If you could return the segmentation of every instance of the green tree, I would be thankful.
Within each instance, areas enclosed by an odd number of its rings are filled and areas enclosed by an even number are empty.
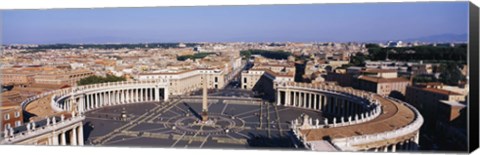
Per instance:
[[[393,60],[406,61],[417,61],[421,60],[431,62],[438,62],[447,60],[450,61],[456,61],[461,63],[466,64],[467,54],[467,44],[462,44],[457,46],[452,47],[448,46],[426,46],[404,47],[389,47],[383,48],[375,46],[369,46],[368,50],[371,60],[385,60],[388,51],[388,58]]]
[[[354,66],[364,66],[365,64],[365,60],[367,59],[365,55],[362,53],[356,53],[355,55],[351,57],[350,63]]]
[[[245,56],[243,57],[248,58],[252,55],[260,55],[267,58],[274,59],[287,59],[291,54],[291,53],[286,51],[280,50],[273,51],[265,50],[252,49],[248,50],[244,50],[240,52],[241,56]]]
[[[459,69],[457,64],[452,62],[447,62],[449,63],[445,63],[441,64],[439,68],[440,72],[440,81],[448,85],[457,85],[459,81],[464,80],[465,78]]]
[[[78,85],[86,85],[99,83],[114,82],[122,81],[126,81],[127,80],[123,77],[119,77],[112,75],[108,75],[105,77],[104,77],[93,75],[94,76],[90,76],[86,78],[84,78],[82,79],[77,82]]]
[[[184,61],[188,59],[200,59],[205,57],[211,54],[216,54],[212,52],[204,52],[202,53],[196,53],[192,55],[185,55],[177,57],[177,60],[182,61]]]

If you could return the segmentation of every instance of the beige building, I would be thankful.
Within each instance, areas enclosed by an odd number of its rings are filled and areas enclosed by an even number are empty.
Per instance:
[[[153,73],[140,73],[137,78],[140,80],[165,79],[169,81],[169,88],[170,95],[178,95],[187,94],[194,91],[202,89],[202,81],[203,77],[208,78],[208,89],[222,89],[225,85],[225,74],[223,71],[216,69],[208,69],[196,68],[198,69],[174,70],[170,70]]]
[[[445,138],[455,141],[452,145],[465,144],[467,138],[465,134],[458,130],[465,130],[466,126],[461,123],[466,121],[466,104],[464,103],[466,95],[460,93],[442,89],[442,83],[427,83],[423,85],[407,86],[406,101],[414,106],[418,109],[425,119],[425,122],[422,128],[426,133],[432,135],[436,133],[446,137],[454,137],[452,138]]]
[[[465,97],[466,95],[460,93],[442,89],[442,85],[438,83],[428,83],[426,84],[422,84],[413,86],[409,86],[407,87],[406,96],[406,101],[421,110],[425,108],[428,109],[430,103],[431,104],[435,104],[437,103],[441,100],[450,101],[465,101]]]
[[[35,72],[30,71],[21,69],[17,69],[13,68],[11,69],[2,69],[0,76],[2,85],[27,85],[33,83],[34,79]]]
[[[252,68],[241,73],[241,88],[243,89],[252,90],[261,94],[269,98],[264,98],[273,100],[275,96],[275,87],[276,89],[275,83],[284,81],[285,82],[294,82],[295,72],[295,67],[294,62],[287,61],[283,60],[278,60],[268,59],[261,57],[255,57],[254,64]]]
[[[354,85],[357,89],[368,90],[366,91],[374,92],[383,96],[391,96],[401,98],[403,97],[406,91],[406,87],[410,84],[410,80],[401,77],[397,77],[397,73],[395,70],[373,69],[363,70],[361,75],[356,79],[356,83]]]
[[[77,82],[84,78],[94,75],[95,74],[91,71],[85,70],[75,70],[69,71],[59,70],[55,70],[57,71],[45,72],[34,76],[34,82],[40,84],[57,84],[55,85],[63,84],[67,84],[73,86],[77,85]]]
[[[255,58],[253,66],[250,70],[244,71],[241,74],[241,88],[251,90],[261,85],[261,81],[259,84],[263,76],[271,80],[269,81],[294,81],[295,71],[295,66],[293,62],[282,60],[276,60],[263,58],[259,56]]]

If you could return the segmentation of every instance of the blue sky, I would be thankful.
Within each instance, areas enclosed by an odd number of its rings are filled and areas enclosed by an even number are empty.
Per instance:
[[[243,6],[176,7],[139,8],[77,9],[27,10],[7,10],[1,11],[2,19],[2,43],[7,44],[89,43],[134,43],[157,42],[232,42],[236,41],[255,42],[291,41],[296,42],[326,41],[345,42],[353,41],[357,42],[387,40],[396,40],[446,34],[466,34],[468,26],[468,2],[437,2],[433,3],[376,3],[352,4],[281,5]]]

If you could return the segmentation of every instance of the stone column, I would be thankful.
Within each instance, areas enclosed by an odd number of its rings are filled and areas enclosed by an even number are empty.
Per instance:
[[[149,101],[149,93],[148,88],[144,88],[144,93],[145,97],[144,95],[145,98],[144,99],[145,101]]]
[[[288,93],[291,93],[287,90],[286,89],[285,94],[284,106],[289,106],[290,102],[290,94]]]
[[[300,92],[298,94],[298,107],[303,107],[303,94],[304,93]]]
[[[303,108],[306,108],[307,104],[307,93],[306,92],[302,92],[303,96],[302,95],[303,100],[302,105]]]
[[[419,144],[419,132],[418,130],[414,138],[414,142],[417,144]]]
[[[103,93],[103,99],[104,103],[103,101],[103,106],[107,106],[111,103],[108,102],[110,101],[109,98],[109,92],[107,91]]]
[[[297,97],[296,98],[296,93],[297,92],[293,91],[293,96],[292,94],[293,100],[293,106],[295,107],[297,103],[296,101]]]
[[[111,105],[115,105],[116,103],[116,91],[110,91],[111,99]]]
[[[125,91],[126,101],[125,99],[126,103],[129,103],[131,100],[131,90],[127,89]]]
[[[83,130],[83,128],[82,123],[78,128],[78,135],[77,133],[78,137],[78,145],[82,146],[83,145],[84,145]]]
[[[57,135],[54,131],[52,139],[52,145],[59,145],[58,133]]]
[[[137,91],[139,91],[139,101],[142,102],[143,102],[143,92],[142,94],[143,88],[141,88]]]
[[[125,90],[120,90],[120,103],[123,104],[125,103]]]
[[[384,146],[384,152],[388,152],[388,145],[386,146]]]
[[[116,102],[116,106],[117,105],[121,103],[120,96],[120,90],[116,90],[115,94],[116,100],[115,98]]]
[[[318,94],[313,94],[313,109],[318,110],[318,104],[317,100]]]
[[[100,104],[99,106],[100,102],[100,94],[99,93],[95,93],[95,108],[101,107],[100,106]]]
[[[318,107],[319,111],[321,111],[323,107],[323,104],[322,101],[323,103],[322,99],[322,95],[320,94],[318,94]]]
[[[53,142],[52,137],[48,137],[48,145],[53,145]]]
[[[140,102],[139,97],[139,89],[134,89],[135,93],[135,100],[136,102]]]
[[[77,145],[77,134],[76,127],[74,127],[70,133],[70,145]]]
[[[167,85],[165,88],[164,86],[164,101],[168,101],[169,97],[169,90]]]
[[[392,149],[391,150],[392,152],[396,152],[396,144],[392,144]]]
[[[101,91],[99,94],[98,92],[99,101],[98,108],[103,107],[103,100],[104,102],[103,98],[103,94]]]
[[[82,102],[83,97],[79,97],[78,101],[76,105],[77,112],[82,112],[82,107],[81,107],[83,103]]]
[[[158,102],[160,101],[160,90],[158,86],[154,88],[155,90],[154,94],[155,92],[155,101]]]
[[[99,107],[103,107],[104,105],[105,97],[104,96],[104,92],[100,92],[99,94],[99,98],[100,102],[99,103]]]
[[[61,134],[61,145],[66,145],[66,135],[64,130]]]
[[[87,110],[90,110],[90,94],[87,94],[85,97],[86,101],[87,99],[87,104],[85,105]]]
[[[125,103],[130,103],[131,102],[133,98],[132,97],[132,90],[130,89],[126,89],[124,90],[125,94]]]
[[[135,89],[132,89],[130,90],[131,94],[131,100],[129,101],[133,102],[136,102],[135,93]]]
[[[107,93],[108,97],[108,105],[112,105],[112,100],[111,95],[112,91],[108,91]]]
[[[95,97],[94,99],[95,95],[96,94],[91,94],[90,96],[91,100],[90,104],[91,102],[90,109],[94,109],[95,107]]]

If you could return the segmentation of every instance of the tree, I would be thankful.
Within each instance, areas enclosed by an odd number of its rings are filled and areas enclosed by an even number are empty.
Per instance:
[[[252,49],[248,50],[244,50],[239,53],[246,58],[248,58],[252,55],[261,55],[264,57],[274,59],[288,59],[288,58],[291,54],[292,53],[280,50],[275,51],[263,50]]]
[[[454,47],[432,46],[426,46],[404,47],[388,47],[384,48],[373,46],[369,46],[368,49],[369,55],[372,60],[385,60],[388,51],[388,58],[393,60],[406,61],[416,61],[420,60],[427,61],[438,62],[443,60],[456,61],[465,64],[467,57],[467,48],[466,44],[462,44]]]
[[[78,85],[86,85],[99,83],[114,82],[122,81],[126,81],[127,80],[123,77],[119,77],[112,75],[107,75],[106,77],[102,77],[94,75],[92,76],[88,76],[90,77],[84,78],[82,79],[77,82]]]
[[[452,62],[447,62],[449,63],[444,63],[440,65],[439,69],[441,73],[440,74],[440,81],[445,84],[450,85],[457,85],[459,81],[464,80],[465,78],[459,69],[457,64]]]
[[[362,53],[357,53],[352,57],[351,58],[350,63],[355,66],[364,66],[365,64],[366,56]]]

